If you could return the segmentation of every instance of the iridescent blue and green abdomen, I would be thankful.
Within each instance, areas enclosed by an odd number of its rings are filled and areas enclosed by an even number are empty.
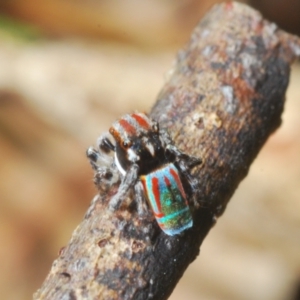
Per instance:
[[[177,169],[171,162],[146,175],[142,175],[140,178],[142,182],[145,192],[156,219],[161,229],[167,234],[172,236],[178,234],[188,228],[192,227],[193,223],[191,212],[189,207],[184,189]]]

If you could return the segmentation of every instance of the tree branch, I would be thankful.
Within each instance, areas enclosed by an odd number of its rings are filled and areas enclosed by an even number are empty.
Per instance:
[[[169,79],[164,86],[150,115],[160,123],[160,127],[168,129],[178,148],[190,155],[202,158],[203,164],[196,168],[194,175],[200,179],[193,215],[194,227],[175,237],[165,235],[158,227],[152,214],[142,218],[137,217],[136,209],[129,205],[135,199],[129,199],[115,214],[108,211],[108,203],[118,188],[117,184],[112,185],[109,191],[95,197],[83,221],[74,232],[71,240],[54,263],[51,270],[42,286],[35,294],[34,299],[167,299],[185,270],[199,253],[200,245],[217,218],[224,210],[230,198],[241,180],[247,175],[250,165],[269,136],[280,124],[286,90],[289,78],[290,65],[300,54],[300,40],[296,37],[279,30],[275,25],[264,20],[258,12],[244,5],[235,3],[228,3],[215,6],[195,29],[188,44],[178,55],[175,66]]]

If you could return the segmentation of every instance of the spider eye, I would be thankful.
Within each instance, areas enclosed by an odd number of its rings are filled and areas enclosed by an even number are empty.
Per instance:
[[[127,149],[131,146],[131,142],[127,140],[125,141],[123,141],[122,146],[126,149]]]

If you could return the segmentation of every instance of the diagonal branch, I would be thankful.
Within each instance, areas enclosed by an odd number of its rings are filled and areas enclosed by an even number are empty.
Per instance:
[[[167,128],[179,149],[191,155],[202,158],[203,164],[195,169],[195,175],[200,179],[197,198],[194,204],[194,227],[183,234],[173,237],[167,236],[160,230],[151,214],[146,217],[139,218],[129,199],[113,214],[108,209],[108,203],[118,188],[117,184],[112,185],[108,192],[95,197],[83,221],[76,229],[69,244],[53,264],[52,268],[41,288],[35,294],[34,299],[167,299],[185,270],[199,253],[200,245],[219,215],[225,210],[226,205],[241,180],[247,175],[250,165],[269,136],[280,124],[291,64],[300,54],[300,39],[279,30],[275,25],[264,20],[259,13],[244,5],[235,3],[228,3],[215,6],[195,29],[188,44],[178,55],[172,74],[160,93],[151,113],[152,117],[160,122],[160,128]]]

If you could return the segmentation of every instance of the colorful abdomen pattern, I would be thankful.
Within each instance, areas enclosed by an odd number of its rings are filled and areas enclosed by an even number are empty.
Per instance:
[[[170,163],[165,165],[149,174],[141,176],[141,180],[150,205],[160,228],[168,235],[176,235],[188,228],[192,227],[193,222],[189,206],[187,202],[186,197],[179,175],[179,173],[174,164]]]

